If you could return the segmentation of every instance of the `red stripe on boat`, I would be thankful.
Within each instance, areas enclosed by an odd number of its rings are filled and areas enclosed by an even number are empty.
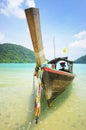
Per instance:
[[[74,74],[69,73],[64,71],[54,70],[47,67],[44,67],[43,69],[48,72],[54,73],[62,75],[70,76],[74,77]]]

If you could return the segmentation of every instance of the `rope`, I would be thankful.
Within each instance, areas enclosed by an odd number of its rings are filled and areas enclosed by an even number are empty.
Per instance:
[[[42,77],[43,69],[41,69],[41,67],[37,66],[36,65],[35,71],[33,77],[33,93],[32,94],[34,95],[35,99],[34,103],[35,101],[34,105],[35,109],[34,107],[34,117],[32,118],[31,125],[34,119],[35,116],[36,123],[37,125],[40,114],[40,110],[41,98],[41,92],[42,88],[41,90],[42,86],[41,88],[42,81]],[[35,76],[37,79],[37,84],[36,86],[35,80]],[[30,124],[29,128],[29,130],[31,126]],[[45,65],[44,64],[44,66],[45,66]],[[42,67],[42,68],[43,68],[44,67]]]
[[[36,66],[33,78],[33,94],[35,95],[34,108],[35,106],[34,111],[34,115],[36,122],[37,125],[38,121],[40,114],[40,109],[41,95],[41,85],[42,75],[42,71],[41,67]],[[37,79],[37,84],[35,88],[35,75]]]
[[[37,119],[36,122],[37,123],[38,123],[38,119],[40,114],[40,109],[41,95],[41,91],[42,77],[43,69],[42,68],[47,65],[47,60],[44,64],[43,63],[41,67],[37,66],[36,65],[35,71],[33,77],[33,94],[32,92],[33,96],[34,94],[35,100],[36,101],[36,98],[38,98],[39,95],[39,102],[37,102],[39,103],[35,102],[35,106],[35,110],[38,110],[36,111],[34,111],[34,116],[32,114],[32,119],[27,129],[31,130],[30,129],[33,123],[34,117],[35,115],[35,119]],[[38,81],[37,80],[38,84],[36,89],[35,80],[35,75],[36,77]],[[38,129],[39,130],[39,126]],[[38,88],[39,88],[39,89],[38,90]],[[36,92],[36,90],[37,90],[37,91]],[[35,114],[35,112],[36,112],[36,113]]]
[[[32,119],[30,123],[29,121],[29,125],[27,129],[27,130],[31,130],[30,129],[33,123],[34,119],[35,116],[36,124],[38,123],[38,119],[40,114],[40,107],[41,95],[41,87],[42,73],[41,68],[37,67],[36,66],[35,71],[33,75],[33,92],[32,93],[35,98],[35,102],[36,100],[34,107],[35,105],[35,110],[30,111],[31,113],[33,111],[34,112],[34,116],[32,113]],[[36,89],[35,76],[37,77],[37,84],[38,82],[37,87]],[[38,99],[38,95],[39,97],[39,101],[38,101],[37,97]],[[36,76],[36,74],[37,74],[37,75]],[[37,103],[37,104],[36,105],[36,103]],[[39,129],[39,128],[38,127],[38,129]],[[40,95],[39,95],[39,94],[40,94]]]

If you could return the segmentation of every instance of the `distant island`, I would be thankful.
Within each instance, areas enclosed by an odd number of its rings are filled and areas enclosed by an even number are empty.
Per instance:
[[[4,44],[0,44],[0,63],[31,63],[36,62],[35,57],[35,55],[33,51],[22,46],[14,44],[8,43],[2,43]]]
[[[2,43],[4,44],[0,44],[0,63],[35,63],[36,62],[35,55],[33,51],[24,47],[23,46],[10,43]],[[82,56],[74,61],[74,63],[77,63],[86,64],[86,55],[85,55],[83,56]]]
[[[86,55],[83,56],[79,58],[74,61],[75,63],[79,63],[86,64]]]

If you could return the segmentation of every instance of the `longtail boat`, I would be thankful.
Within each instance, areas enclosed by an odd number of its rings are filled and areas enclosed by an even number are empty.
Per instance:
[[[39,13],[39,9],[37,8],[28,8],[30,9],[25,9],[26,18],[28,23],[29,28],[31,37],[34,50],[36,58],[36,62],[37,66],[35,69],[37,74],[36,73],[37,78],[40,77],[41,77],[41,81],[42,87],[44,90],[45,96],[48,104],[50,107],[51,102],[56,98],[58,94],[62,92],[67,88],[74,78],[76,76],[73,73],[73,61],[68,60],[68,57],[59,57],[47,62],[48,63],[45,63],[46,61],[43,49],[42,38],[41,33],[40,22]],[[41,74],[39,74],[39,71],[41,71]]]
[[[57,96],[58,95],[66,89],[70,84],[74,78],[76,76],[73,73],[73,61],[68,60],[68,57],[58,57],[60,58],[56,58],[48,62],[48,65],[44,67],[43,68],[42,80],[44,91],[45,89],[45,95],[49,106],[51,103]]]

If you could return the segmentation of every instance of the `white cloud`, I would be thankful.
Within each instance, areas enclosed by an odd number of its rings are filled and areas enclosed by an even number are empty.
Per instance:
[[[81,31],[83,32],[79,32],[79,33],[74,35],[76,39],[81,39],[85,38],[86,40],[86,31]]]
[[[82,48],[86,48],[86,39],[81,39],[83,40],[76,40],[70,44],[70,47],[75,47]]]
[[[30,7],[36,7],[34,0],[26,0],[27,5]]]
[[[75,38],[73,42],[70,43],[69,47],[80,48],[86,48],[86,31],[83,31],[79,32],[79,33],[74,35],[74,39]]]
[[[13,15],[19,18],[24,19],[25,17],[25,15],[23,7],[27,6],[31,7],[35,7],[35,3],[34,0],[2,0],[4,1],[0,2],[0,13],[1,13],[7,16]]]

